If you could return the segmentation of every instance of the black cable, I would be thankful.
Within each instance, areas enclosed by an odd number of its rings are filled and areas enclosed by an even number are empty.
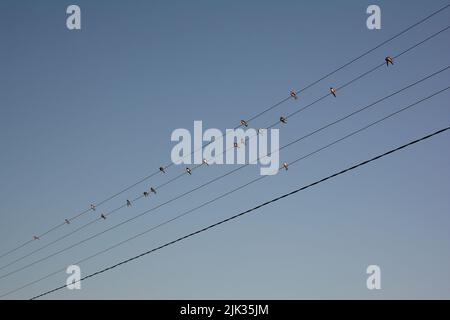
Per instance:
[[[90,256],[76,262],[74,264],[80,264],[109,251],[121,245],[150,232],[191,213],[203,207],[239,190],[265,178],[266,176],[261,176],[247,183],[225,193],[198,206],[176,216],[138,234],[126,239]],[[289,165],[290,167],[303,160],[322,151],[359,133],[394,116],[411,108],[449,89],[450,87],[447,87],[400,109],[382,118],[348,134],[316,150],[294,160]],[[64,269],[60,269],[39,279],[1,295],[0,298],[18,291],[24,288],[48,278],[60,272],[64,271]],[[298,142],[300,138],[290,143]]]
[[[300,192],[339,176],[387,156],[403,149],[440,134],[450,129],[450,126],[447,127],[418,139],[412,141],[396,148],[347,168],[309,184],[277,197],[249,209],[215,223],[162,245],[120,262],[88,275],[73,283],[80,282],[96,276],[138,259],[172,245],[216,227],[241,217],[252,212]],[[62,289],[66,287],[66,284],[35,296],[30,299],[34,300]]]
[[[158,209],[191,193],[202,188],[246,167],[249,164],[245,164],[223,175],[217,177],[197,187],[179,195],[161,204],[143,212],[109,228],[102,231],[80,241],[42,258],[34,261],[22,267],[9,272],[1,276],[0,279],[3,279],[11,275],[21,271],[75,247],[95,238],[103,234],[119,227],[153,211]],[[437,75],[448,70],[450,66],[447,66],[414,82],[355,111],[305,135],[288,143],[277,150],[278,152],[313,135],[330,127],[372,107],[377,104],[394,96]],[[1,270],[32,255],[73,234],[96,222],[102,220],[102,218],[98,218],[55,240],[44,246],[1,267],[0,270]],[[418,102],[416,104],[424,101],[443,91],[436,92],[436,94],[429,96]],[[117,208],[105,215],[106,217],[117,211]],[[415,104],[406,107],[409,108]]]
[[[297,94],[306,90],[346,67],[379,48],[426,21],[441,12],[447,9],[450,5],[449,4],[432,13],[388,39],[341,66],[298,91]],[[160,173],[159,170],[150,174],[118,192],[104,199],[96,204],[97,207],[113,199],[136,186],[144,182]],[[252,121],[267,112],[277,107],[291,98],[289,97],[282,100],[252,117],[246,122]],[[0,255],[0,259],[20,249],[35,241],[33,240],[28,240],[20,245]],[[56,225],[38,236],[40,238],[60,228],[66,224],[61,222],[60,224]],[[67,219],[70,222],[77,219],[82,216],[91,211],[91,209],[87,209]],[[171,163],[163,168],[169,168],[174,165]],[[203,146],[204,147],[211,143],[211,141]],[[194,150],[191,155],[196,152]],[[239,126],[235,128],[241,127]]]

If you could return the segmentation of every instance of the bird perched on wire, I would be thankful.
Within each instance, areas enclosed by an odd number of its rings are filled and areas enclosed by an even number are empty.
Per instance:
[[[298,97],[296,91],[292,90],[290,93],[290,96],[296,100],[298,99]]]
[[[234,148],[239,148],[239,146],[237,142],[234,142]]]
[[[284,161],[283,166],[285,169],[286,170],[288,170],[288,164],[289,163],[285,162]]]
[[[131,201],[130,200],[126,200],[126,205],[127,207],[131,207],[132,205]]]
[[[393,62],[393,58],[389,56],[388,56],[385,58],[386,66],[389,66],[389,64],[393,65],[394,64]]]
[[[240,120],[240,124],[246,127],[248,127],[248,125],[247,121],[243,120]]]
[[[261,135],[265,134],[264,133],[264,129],[263,128],[259,128],[258,130],[258,134]]]
[[[281,120],[279,121],[285,124],[287,123],[287,119],[285,117],[281,116],[279,120]]]
[[[164,167],[161,166],[159,169],[162,173],[166,173]]]
[[[208,166],[209,166],[209,165],[206,159],[203,159],[202,162],[204,164]]]
[[[101,218],[105,220],[106,220],[106,216],[103,214],[101,214]]]
[[[33,240],[40,240],[40,238],[38,236],[34,235],[33,238]]]
[[[91,204],[90,207],[92,211],[95,211],[96,210],[96,206],[93,204]]]
[[[70,221],[67,219],[65,219],[65,223],[68,224],[70,224]]]
[[[144,197],[148,197],[149,195],[150,194],[146,191],[144,191],[143,194]]]
[[[152,187],[151,186],[150,191],[155,194],[156,194],[156,190]]]
[[[192,170],[188,167],[187,166],[186,171],[190,176],[192,174]]]
[[[336,90],[337,92],[336,88],[330,87],[330,91],[333,96],[336,97]]]

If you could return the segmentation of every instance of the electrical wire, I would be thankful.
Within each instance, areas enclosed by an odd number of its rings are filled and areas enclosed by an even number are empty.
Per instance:
[[[348,66],[395,39],[428,20],[448,8],[450,4],[449,4],[433,12],[427,16],[411,25],[393,36],[370,49],[334,70],[311,83],[296,92],[297,94],[305,91],[327,78]],[[159,174],[161,172],[158,170],[140,179],[136,182],[126,187],[112,195],[96,203],[94,207],[98,207],[122,194],[140,184]],[[268,108],[249,118],[247,122],[252,121],[271,110],[277,107],[290,99],[290,97],[281,100]],[[26,246],[35,241],[31,239],[12,249],[11,249],[0,255],[0,259]],[[66,225],[67,223],[63,222],[58,224],[37,236],[39,239]],[[91,211],[91,209],[86,209],[67,219],[69,223],[77,219]],[[165,169],[170,167],[175,164],[171,163],[163,167]],[[196,152],[194,150],[191,155]],[[205,146],[209,144],[208,142]]]
[[[223,175],[217,177],[193,189],[179,195],[140,214],[132,217],[122,222],[89,237],[61,250],[12,271],[0,276],[0,280],[50,258],[66,251],[72,248],[95,238],[120,226],[132,221],[164,206],[206,186],[242,169],[249,164],[246,164]],[[351,117],[376,105],[394,96],[419,84],[448,70],[450,66],[447,66],[416,81],[393,92],[349,114],[334,121],[311,132],[279,148],[278,152],[313,135],[330,127]],[[0,266],[0,271],[46,248],[91,225],[96,222],[104,220],[100,217],[51,242],[42,247],[35,250],[30,253],[19,258],[1,267]],[[127,205],[124,205],[103,215],[107,217]]]
[[[150,232],[191,213],[205,206],[246,187],[254,183],[263,179],[269,176],[261,176],[249,182],[223,194],[175,217],[165,221],[140,233],[118,243],[92,255],[76,262],[74,264],[80,264],[100,255],[130,241]],[[365,130],[409,109],[450,89],[450,86],[449,86],[417,101],[402,108],[382,118],[348,134],[316,150],[298,158],[292,161],[288,166],[292,166],[303,160],[343,141]],[[39,282],[66,269],[60,269],[44,277],[27,284],[21,287],[8,292],[0,296],[0,298],[11,294],[31,285]],[[290,144],[300,141],[300,138],[291,142]]]
[[[412,141],[367,160],[358,163],[352,166],[301,187],[265,202],[227,218],[203,228],[183,236],[147,251],[142,253],[90,274],[72,283],[77,283],[89,279],[138,259],[187,239],[204,232],[234,220],[250,213],[284,199],[300,192],[354,170],[406,148],[440,134],[449,130],[450,126]],[[63,285],[42,293],[31,298],[31,300],[37,299],[60,290],[67,286]]]

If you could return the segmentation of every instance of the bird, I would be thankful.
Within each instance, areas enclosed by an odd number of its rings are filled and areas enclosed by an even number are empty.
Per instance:
[[[146,191],[144,191],[143,194],[144,197],[148,197],[149,195],[150,194]]]
[[[330,87],[330,88],[331,95],[332,93],[335,98],[336,96],[336,90],[337,92],[336,88]]]
[[[68,224],[70,224],[70,220],[66,219],[65,218],[65,223]]]
[[[296,91],[292,90],[290,93],[290,96],[296,100],[298,99],[298,97]]]
[[[106,216],[103,214],[101,214],[101,218],[105,220],[106,220]]]
[[[393,58],[389,56],[388,55],[385,59],[386,63],[386,66],[389,66],[389,64],[393,65],[394,64],[393,62]]]
[[[279,120],[281,120],[279,121],[285,124],[287,123],[287,119],[285,117],[281,116]]]
[[[240,120],[240,124],[246,127],[248,126],[248,125],[247,121],[243,120]]]
[[[203,159],[202,163],[208,166],[209,166],[209,165],[206,159]]]
[[[188,167],[187,166],[186,171],[190,176],[192,174],[192,170]]]
[[[131,205],[132,205],[130,200],[126,200],[126,205],[127,207],[131,207]]]
[[[96,206],[93,204],[91,204],[90,207],[92,211],[95,211],[96,210]]]
[[[261,135],[265,134],[264,133],[264,129],[263,128],[259,128],[258,130],[258,134]]]
[[[152,187],[151,186],[150,191],[155,194],[156,194],[156,190]]]
[[[164,167],[161,166],[159,169],[162,173],[166,173]]]
[[[40,240],[40,238],[38,236],[34,235],[33,238],[33,240]]]
[[[237,142],[234,142],[234,148],[239,148],[239,146]]]
[[[283,166],[285,169],[286,170],[288,170],[288,164],[289,163],[285,162],[284,161]]]

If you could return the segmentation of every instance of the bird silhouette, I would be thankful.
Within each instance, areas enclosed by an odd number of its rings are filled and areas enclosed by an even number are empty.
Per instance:
[[[386,66],[389,66],[389,64],[393,65],[394,64],[393,59],[392,57],[388,56],[385,58],[386,64]]]
[[[290,92],[290,96],[296,100],[298,99],[297,93],[293,90]]]
[[[335,98],[336,96],[336,90],[337,92],[336,88],[330,87],[330,88],[331,95],[332,93]]]

